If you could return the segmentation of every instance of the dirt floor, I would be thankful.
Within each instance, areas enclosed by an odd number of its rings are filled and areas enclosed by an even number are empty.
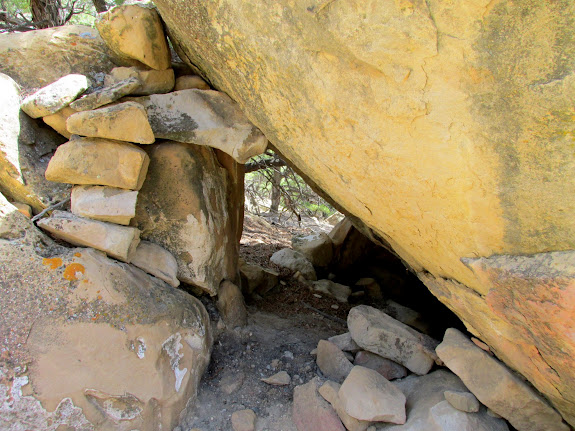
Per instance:
[[[215,328],[216,336],[210,365],[201,383],[197,402],[185,411],[180,424],[174,431],[189,431],[195,428],[204,431],[231,430],[231,416],[234,411],[250,408],[257,414],[256,430],[287,431],[296,430],[291,418],[291,405],[294,387],[307,382],[318,374],[315,358],[310,353],[317,345],[318,341],[347,331],[345,319],[350,308],[348,304],[341,304],[330,298],[314,296],[308,287],[294,280],[289,272],[269,263],[269,258],[275,251],[291,246],[291,235],[311,233],[311,228],[289,227],[269,224],[264,219],[246,218],[240,252],[242,259],[279,271],[282,283],[264,296],[246,301],[249,314],[248,326],[241,328]],[[260,380],[284,370],[291,376],[291,384],[284,386],[272,386]],[[219,318],[212,300],[204,298],[204,303],[215,323]]]

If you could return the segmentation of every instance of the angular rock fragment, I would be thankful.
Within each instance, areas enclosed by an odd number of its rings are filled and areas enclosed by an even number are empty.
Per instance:
[[[155,136],[159,138],[214,147],[230,155],[239,163],[245,163],[252,157],[264,152],[267,146],[267,139],[245,116],[234,101],[222,92],[192,89],[166,94],[158,94],[140,98],[134,100],[142,104],[146,108],[151,126]]]
[[[456,329],[451,328],[446,331],[443,342],[436,349],[437,353],[442,361],[457,375],[480,402],[507,420],[520,431],[535,431],[539,430],[556,431],[566,431],[570,428],[562,422],[561,417],[547,402],[522,380],[509,370],[505,365],[489,355],[470,341],[465,335]]]
[[[403,393],[395,386],[374,370],[355,365],[352,370],[341,386],[338,393],[341,402],[344,409],[349,415],[359,420],[368,421],[378,421],[402,424],[406,422],[406,414],[405,407],[406,399]]]
[[[77,111],[83,111],[92,110],[113,102],[132,93],[141,86],[138,78],[128,78],[128,79],[121,81],[110,86],[107,86],[97,90],[81,98],[76,100],[70,104],[70,108],[71,108]]]
[[[238,245],[231,223],[232,215],[239,209],[234,202],[230,202],[227,193],[230,183],[227,171],[220,166],[212,149],[183,143],[166,142],[144,147],[152,159],[148,176],[139,194],[135,218],[133,222],[142,232],[142,238],[160,245],[173,254],[178,263],[178,279],[201,288],[211,295],[216,295],[221,281],[234,279],[237,273]]]
[[[315,266],[326,267],[330,264],[333,258],[333,244],[331,238],[325,233],[322,232],[304,236],[294,236],[292,239],[292,248],[301,253]]]
[[[71,213],[60,211],[54,211],[50,217],[42,219],[37,222],[38,226],[49,232],[56,237],[75,245],[90,247],[103,251],[110,256],[126,262],[130,262],[134,255],[137,247],[140,241],[140,233],[138,229],[131,227],[117,225],[79,217]]]
[[[333,343],[343,351],[354,352],[361,350],[361,348],[353,340],[350,333],[346,331],[346,333],[330,337],[328,340]]]
[[[276,272],[252,263],[240,261],[240,271],[244,281],[242,281],[242,288],[246,294],[256,293],[260,295],[264,295],[279,283],[278,275],[280,275]]]
[[[217,307],[225,323],[230,327],[245,326],[247,323],[247,312],[243,296],[240,289],[233,283],[225,279],[221,284],[218,290],[218,294]]]
[[[444,394],[445,398],[449,403],[452,406],[458,410],[469,413],[473,413],[479,411],[480,404],[476,397],[472,393],[468,392],[452,391],[445,391]]]
[[[349,415],[342,406],[338,393],[341,385],[332,381],[327,381],[319,388],[319,392],[325,400],[329,402],[336,411],[340,419],[348,431],[365,431],[371,423],[370,421],[361,421]]]
[[[118,55],[125,58],[137,60],[154,69],[161,70],[170,68],[170,54],[160,17],[154,8],[135,5],[126,5],[115,7],[104,13],[99,15],[96,26],[101,36],[111,49]]]
[[[279,386],[283,386],[287,385],[291,382],[291,378],[287,372],[285,371],[281,371],[267,378],[260,379],[264,382],[271,385]]]
[[[177,262],[171,253],[158,245],[147,241],[140,241],[132,258],[130,263],[150,274],[164,281],[174,287],[178,287],[180,283],[177,277]]]
[[[79,112],[70,116],[66,122],[68,131],[73,134],[90,137],[96,137],[145,144],[150,144],[154,142],[155,138],[149,123],[146,111],[141,105],[133,102],[125,102],[119,104],[90,111]]]
[[[427,373],[433,365],[436,358],[434,349],[438,343],[430,337],[420,333],[387,315],[381,311],[369,306],[362,305],[352,308],[348,315],[348,327],[352,337],[357,344],[364,349],[399,363],[403,365],[414,373],[422,375]]]
[[[334,298],[338,301],[344,303],[348,302],[348,298],[352,292],[350,287],[325,279],[323,279],[318,281],[312,282],[311,286],[312,290],[322,293],[330,297]]]
[[[51,84],[39,90],[35,93],[25,98],[20,107],[27,114],[33,118],[37,118],[50,115],[69,105],[77,96],[83,92],[90,86],[90,82],[86,76],[78,74],[72,74],[63,77]]]
[[[287,268],[293,271],[299,271],[306,280],[318,280],[312,264],[300,253],[289,248],[285,248],[276,252],[271,256],[270,261],[275,264],[281,267]]]
[[[319,383],[317,377],[306,384],[294,387],[293,406],[292,417],[298,431],[345,431],[345,428],[341,422],[336,412],[330,405],[330,404],[321,397],[318,392]]]
[[[402,378],[408,374],[406,368],[403,366],[386,358],[380,356],[371,352],[365,351],[359,351],[354,358],[354,365],[358,365],[375,370],[376,371],[388,380],[392,380]]]
[[[154,94],[168,93],[174,88],[175,82],[174,69],[158,70],[146,70],[136,67],[116,67],[105,77],[104,82],[105,86],[110,86],[127,79],[134,78],[140,82],[140,86],[131,93],[133,96],[142,96]]]
[[[175,84],[174,91],[177,91],[190,89],[209,90],[210,86],[199,76],[195,75],[184,75],[186,76],[181,76],[176,79]]]
[[[95,138],[78,138],[59,146],[48,165],[45,175],[47,180],[72,184],[97,185],[102,185],[126,189],[139,190],[145,180],[149,162],[149,158],[145,151],[134,145],[127,143]]]
[[[137,198],[138,192],[113,187],[99,186],[76,186],[72,189],[71,198],[71,212],[79,216],[123,225],[129,225],[130,221],[135,215]]]
[[[13,205],[17,208],[19,212],[26,216],[27,218],[31,218],[32,216],[32,210],[31,206],[20,202],[14,202]]]
[[[353,364],[349,361],[345,355],[335,344],[325,340],[320,340],[317,349],[317,365],[326,377],[339,383],[343,382],[353,368]]]
[[[73,135],[67,130],[66,123],[69,117],[77,112],[69,106],[67,106],[53,114],[43,117],[43,121],[52,128],[63,136],[69,139]]]
[[[254,431],[257,417],[253,410],[249,409],[243,409],[245,410],[240,410],[233,413],[231,419],[233,431]]]

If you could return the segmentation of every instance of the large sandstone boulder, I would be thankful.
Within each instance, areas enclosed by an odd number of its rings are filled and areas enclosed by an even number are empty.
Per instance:
[[[267,1],[159,0],[155,1],[178,49],[214,86],[230,95],[274,146],[344,208],[374,230],[380,240],[393,248],[426,281],[444,284],[434,291],[483,339],[493,343],[494,350],[545,394],[571,424],[575,426],[575,367],[567,367],[575,341],[556,324],[549,326],[540,322],[562,314],[573,293],[572,277],[550,297],[536,287],[519,291],[490,277],[483,278],[461,259],[509,254],[522,256],[575,249],[575,213],[572,102],[575,95],[575,31],[571,24],[575,16],[575,2],[490,0],[430,1],[281,1],[273,8]],[[493,307],[489,300],[513,292],[511,305]],[[527,272],[514,277],[527,288],[531,282]],[[539,266],[542,276],[555,274],[551,266]],[[516,320],[527,306],[532,312],[527,319]],[[531,300],[533,291],[542,294]]]
[[[176,142],[165,142],[145,147],[151,159],[147,178],[139,193],[134,223],[142,232],[141,237],[160,245],[172,253],[178,262],[178,277],[180,281],[198,286],[212,295],[216,295],[222,279],[232,280],[236,279],[239,245],[232,224],[235,212],[241,209],[227,199],[228,188],[232,187],[226,170],[220,166],[211,148]]]
[[[64,26],[20,33],[6,33],[0,34],[0,71],[12,77],[20,85],[26,88],[38,88],[46,86],[66,75],[74,73],[86,75],[95,83],[102,83],[105,74],[116,65],[126,65],[126,61],[121,61],[106,45],[96,29],[86,26],[65,25]]]
[[[188,400],[195,397],[199,380],[207,364],[212,340],[207,312],[199,301],[130,265],[116,262],[92,249],[58,247],[37,229],[0,195],[0,321],[2,352],[0,356],[0,428],[4,430],[73,430],[78,431],[133,430],[150,431],[173,428]]]
[[[0,94],[2,94],[2,103],[0,103],[0,192],[10,199],[28,204],[37,212],[49,205],[62,200],[67,196],[70,186],[51,183],[44,178],[44,173],[50,159],[51,155],[64,140],[61,136],[46,128],[39,127],[36,123],[20,110],[20,90],[14,80],[8,76],[0,73]]]

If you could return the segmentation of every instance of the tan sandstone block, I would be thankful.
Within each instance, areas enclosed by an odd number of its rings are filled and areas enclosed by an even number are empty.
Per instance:
[[[159,245],[146,241],[141,241],[136,249],[136,251],[131,263],[148,273],[164,281],[174,287],[177,287],[180,283],[177,277],[178,264],[174,256],[168,251]]]
[[[112,139],[143,144],[152,144],[155,140],[154,135],[150,126],[145,109],[139,104],[132,102],[126,102],[111,106],[102,108],[95,110],[76,113],[67,120],[67,128],[70,133],[91,137],[96,137]]]
[[[181,76],[176,79],[175,84],[174,91],[184,90],[188,89],[192,89],[209,90],[210,86],[199,76],[195,75],[184,75],[186,76]]]
[[[46,180],[74,184],[97,185],[103,185],[127,189],[140,190],[145,179],[149,163],[149,157],[143,150],[132,144],[94,138],[80,138],[68,142],[58,147],[46,170]]]
[[[129,262],[132,258],[140,241],[140,231],[136,228],[117,225],[79,217],[71,213],[62,211],[54,211],[50,218],[42,219],[38,221],[38,226],[54,235],[58,238],[75,245],[91,247],[105,252],[110,256],[123,261]]]
[[[170,67],[170,54],[160,18],[155,9],[136,5],[126,5],[115,7],[99,16],[96,26],[102,37],[113,51],[123,57],[137,60],[154,69],[162,70]]]
[[[137,78],[140,82],[140,87],[131,94],[141,96],[155,94],[168,93],[174,88],[175,82],[174,69],[158,70],[146,70],[136,67],[115,67],[105,78],[103,83],[107,86],[112,85],[123,80],[131,78]]]
[[[84,186],[80,185],[72,188],[71,199],[71,211],[78,216],[124,225],[129,225],[130,221],[135,215],[135,211],[138,192],[119,188],[102,186]]]
[[[77,113],[77,111],[68,106],[67,106],[53,114],[43,117],[43,121],[52,128],[59,133],[69,139],[72,135],[67,129],[66,122],[71,115]]]
[[[32,118],[37,118],[47,116],[55,113],[69,104],[80,94],[86,90],[90,86],[90,82],[86,76],[78,74],[72,74],[63,77],[51,84],[39,90],[25,99],[21,105],[21,109]]]

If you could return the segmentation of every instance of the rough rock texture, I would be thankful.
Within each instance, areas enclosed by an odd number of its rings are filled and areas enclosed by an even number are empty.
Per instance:
[[[293,271],[299,271],[304,278],[308,280],[318,280],[312,264],[300,253],[289,248],[285,248],[276,252],[271,256],[270,261],[275,264],[281,267],[287,268]]]
[[[305,384],[294,388],[293,405],[292,417],[298,431],[346,431],[334,409],[318,394],[319,382],[316,378]]]
[[[361,421],[347,414],[341,403],[338,393],[341,385],[332,381],[327,381],[319,388],[319,392],[324,399],[329,402],[336,411],[340,419],[348,431],[365,431],[371,423],[370,421]]]
[[[182,143],[168,142],[145,147],[151,159],[148,176],[139,194],[135,218],[133,222],[142,232],[142,237],[160,245],[172,253],[178,262],[178,277],[181,281],[198,286],[212,295],[216,295],[221,281],[225,279],[234,280],[236,276],[239,245],[231,222],[236,212],[242,210],[237,203],[227,200],[227,192],[231,185],[225,169],[220,166],[211,148]]]
[[[146,70],[136,67],[118,67],[111,70],[104,80],[104,84],[108,86],[113,85],[125,79],[135,78],[139,80],[140,84],[139,88],[133,91],[132,95],[146,95],[162,93],[166,93],[172,90],[175,84],[174,69],[158,70]]]
[[[89,137],[97,137],[143,144],[150,144],[154,142],[155,138],[147,117],[146,110],[139,104],[132,102],[126,102],[111,106],[107,106],[95,110],[79,112],[70,116],[66,123],[68,131],[71,133]]]
[[[88,76],[93,83],[101,83],[105,73],[119,63],[117,58],[106,45],[96,29],[86,26],[68,25],[64,26],[20,33],[4,33],[0,35],[0,71],[10,76],[25,88],[40,88],[52,83],[65,75],[76,73]]]
[[[386,425],[378,427],[378,431],[490,431],[508,431],[509,429],[505,421],[491,417],[483,406],[478,413],[469,414],[459,411],[449,405],[444,398],[444,392],[448,390],[457,391],[466,391],[465,386],[458,377],[446,370],[439,370],[420,377],[413,375],[394,383],[406,395],[407,422],[403,425]]]
[[[352,308],[348,315],[348,327],[354,341],[362,348],[399,363],[415,373],[420,374],[426,374],[432,367],[436,358],[434,349],[438,343],[431,338],[420,333],[387,315],[381,311],[369,306],[362,305]]]
[[[271,385],[278,386],[282,386],[289,385],[291,381],[291,378],[289,374],[285,371],[281,371],[267,378],[260,379],[264,382]]]
[[[0,309],[0,334],[3,350],[0,360],[0,428],[10,430],[68,430],[85,431],[128,430],[155,431],[159,429],[172,429],[189,398],[194,397],[201,376],[208,362],[211,339],[209,316],[199,301],[183,292],[179,291],[127,264],[118,263],[91,249],[69,249],[58,247],[0,196]]]
[[[346,333],[333,336],[327,339],[333,343],[343,351],[356,352],[362,349],[355,342],[352,338],[350,333],[346,331]]]
[[[104,13],[99,15],[96,26],[101,36],[115,53],[121,57],[136,60],[154,69],[160,70],[169,69],[171,57],[166,38],[163,31],[162,23],[154,7],[144,7],[137,5],[124,5],[115,7]]]
[[[71,74],[65,76],[32,94],[24,99],[20,107],[27,114],[33,118],[37,118],[51,115],[70,104],[77,96],[85,91],[91,85],[85,75]]]
[[[406,412],[405,407],[406,399],[403,393],[399,389],[378,373],[373,370],[359,366],[355,366],[343,383],[338,392],[338,395],[345,410],[349,415],[357,419],[367,421],[380,421],[401,424],[405,423],[406,419]]]
[[[257,417],[254,411],[250,409],[243,409],[245,410],[240,410],[233,413],[231,419],[233,431],[254,431]]]
[[[77,111],[85,111],[95,109],[107,104],[111,103],[125,96],[133,93],[136,89],[140,88],[140,81],[136,78],[128,78],[128,79],[121,81],[110,86],[107,86],[97,90],[71,103],[70,107]]]
[[[70,186],[51,183],[44,178],[44,174],[52,153],[65,140],[51,130],[38,127],[34,121],[20,111],[19,87],[9,76],[0,73],[0,94],[2,94],[2,103],[0,103],[0,192],[10,199],[30,205],[38,213],[47,206],[67,197]]]
[[[135,215],[138,191],[134,191],[111,187],[99,186],[76,186],[72,188],[71,199],[71,212],[79,216],[124,225],[129,225],[130,221]]]
[[[515,375],[503,364],[472,343],[463,333],[451,327],[446,332],[443,342],[437,347],[437,353],[441,359],[465,384],[474,395],[486,406],[509,421],[516,428],[520,431],[555,430],[567,431],[570,427],[563,423],[559,414],[527,384]]]
[[[184,60],[196,65],[213,85],[237,101],[250,120],[263,131],[273,145],[346,210],[366,223],[416,271],[428,271],[432,277],[454,280],[469,288],[468,299],[457,299],[463,289],[447,282],[441,298],[465,320],[483,320],[485,325],[473,325],[483,340],[503,319],[479,295],[498,296],[502,286],[483,282],[460,258],[501,255],[523,255],[575,249],[575,213],[572,102],[575,95],[575,32],[571,23],[575,15],[575,3],[565,0],[553,2],[537,0],[387,1],[281,1],[273,8],[268,1],[200,1],[156,0],[157,5]],[[554,327],[549,328],[551,336],[532,342],[527,329],[521,338],[508,322],[499,330],[498,355],[524,375],[556,405],[571,424],[575,426],[575,368],[560,364],[570,353],[538,354],[539,347],[549,339],[559,340],[570,352],[575,343]],[[514,297],[523,306],[536,307],[525,290]],[[555,293],[557,307],[572,296],[566,287]],[[547,319],[544,311],[524,327],[546,328],[537,319]],[[502,294],[516,290],[503,288]]]
[[[174,287],[178,287],[180,283],[177,277],[177,262],[171,253],[158,245],[147,241],[140,241],[130,262],[131,264],[164,281]]]
[[[245,294],[249,294],[256,293],[260,295],[264,295],[279,283],[278,273],[266,268],[264,268],[259,265],[240,260],[240,270],[242,277],[242,289]]]
[[[344,353],[335,344],[325,340],[320,340],[317,347],[317,364],[322,373],[328,378],[339,383],[343,382],[353,368],[353,364],[349,361]]]
[[[405,367],[395,362],[368,351],[359,351],[354,358],[354,365],[358,365],[375,370],[376,371],[388,380],[392,380],[405,377],[408,373]]]
[[[326,267],[331,263],[333,256],[333,244],[331,239],[325,232],[321,232],[305,236],[296,236],[292,238],[292,248],[301,253],[315,266]]]
[[[71,213],[62,211],[53,211],[51,217],[42,219],[38,221],[38,226],[49,232],[56,237],[75,245],[92,247],[102,251],[115,258],[126,262],[130,262],[135,253],[140,240],[139,236],[140,234],[139,230],[132,227],[118,225],[79,217]]]
[[[55,182],[90,185],[103,185],[127,189],[139,190],[146,178],[149,162],[149,158],[145,151],[134,145],[128,143],[96,138],[78,138],[59,146],[49,163],[45,175],[47,180]]]
[[[140,103],[146,108],[155,137],[217,148],[231,156],[239,163],[245,163],[252,157],[263,153],[267,146],[267,139],[259,130],[250,123],[237,104],[224,93],[213,91],[192,89],[179,91],[173,93],[153,95],[133,100]]]
[[[218,290],[218,294],[217,307],[224,321],[228,327],[232,328],[240,326],[245,326],[247,323],[247,311],[243,296],[238,286],[228,280],[224,280],[221,284]]]
[[[77,112],[73,109],[68,106],[53,114],[43,117],[43,121],[64,137],[70,139],[72,135],[67,129],[66,122],[69,117]]]

